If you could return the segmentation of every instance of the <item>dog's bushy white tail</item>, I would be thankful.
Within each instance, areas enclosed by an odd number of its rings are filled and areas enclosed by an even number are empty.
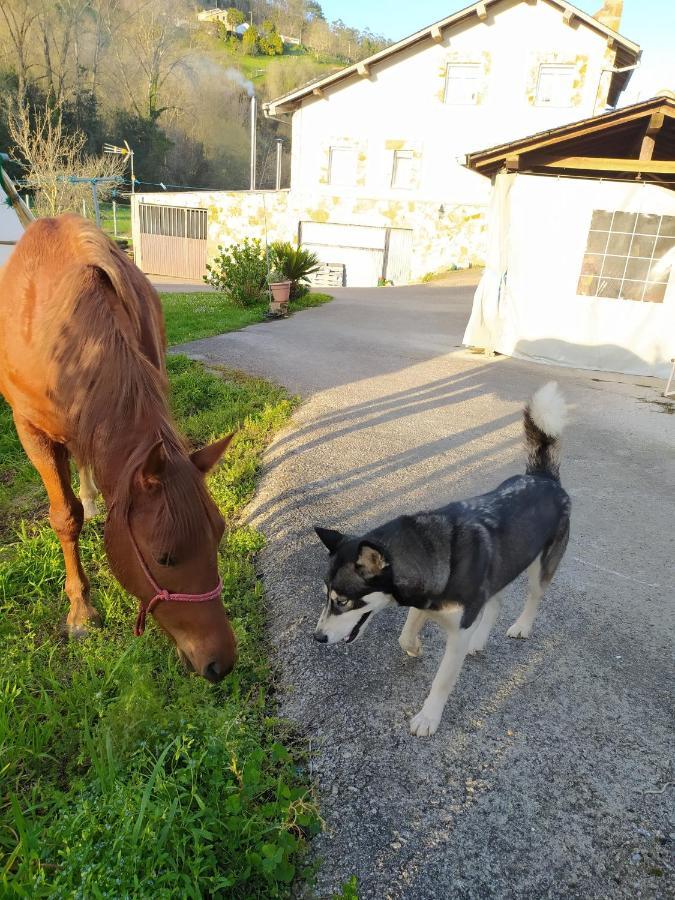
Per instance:
[[[559,481],[559,439],[567,421],[568,406],[556,382],[549,382],[537,391],[526,406],[524,412],[524,427],[527,452],[527,474],[545,474]]]

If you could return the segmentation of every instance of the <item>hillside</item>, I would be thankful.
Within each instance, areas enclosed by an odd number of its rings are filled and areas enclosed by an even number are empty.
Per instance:
[[[0,105],[0,151],[11,152],[37,185],[47,172],[62,171],[63,176],[104,168],[98,161],[104,144],[127,142],[134,152],[135,174],[141,190],[182,188],[241,189],[249,185],[250,93],[265,101],[376,51],[386,43],[383,38],[351,28],[342,22],[326,22],[317,0],[232,0],[232,10],[216,12],[218,17],[233,15],[240,31],[228,21],[201,21],[198,14],[214,7],[214,0],[195,7],[195,0],[165,0],[161,3],[80,3],[36,5],[24,0],[15,4],[15,19],[0,16],[0,86],[5,101]],[[258,122],[259,186],[272,187],[274,165],[270,158],[277,135],[289,139],[288,127],[264,118],[261,111]],[[55,158],[36,164],[33,149],[42,145],[35,122],[56,124],[65,152],[54,146]],[[28,111],[27,132],[20,142],[15,133],[21,110]],[[287,143],[284,162],[286,180],[288,163]],[[69,139],[75,142],[66,153]]]

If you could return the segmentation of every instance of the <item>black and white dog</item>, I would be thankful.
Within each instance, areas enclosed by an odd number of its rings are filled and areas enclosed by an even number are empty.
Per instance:
[[[446,651],[421,711],[410,720],[411,733],[424,737],[436,732],[448,697],[460,673],[465,656],[483,649],[499,608],[499,593],[527,568],[530,592],[520,617],[507,631],[508,637],[528,638],[540,601],[563,556],[568,540],[571,503],[559,479],[559,439],[566,420],[567,406],[555,382],[539,389],[523,412],[527,456],[526,474],[511,477],[490,493],[425,512],[401,516],[358,537],[323,528],[314,529],[331,554],[326,581],[327,598],[314,635],[320,643],[351,642],[362,635],[372,614],[393,603],[410,609],[398,643],[406,653],[416,657],[421,651],[419,632],[428,618],[438,624],[447,634]]]

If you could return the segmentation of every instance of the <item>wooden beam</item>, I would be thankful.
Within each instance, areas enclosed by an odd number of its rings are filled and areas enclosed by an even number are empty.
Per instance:
[[[362,62],[357,65],[357,73],[362,77],[370,77],[370,70],[369,66],[365,63]]]
[[[544,167],[556,169],[568,169],[592,171],[631,172],[636,172],[660,174],[675,174],[675,160],[641,160],[621,158],[595,157],[577,157],[571,156],[563,157],[550,154],[534,154],[525,158],[525,164],[526,168],[537,167]],[[513,157],[507,157],[507,169],[508,167],[508,160]]]
[[[651,114],[640,148],[639,160],[643,161],[648,160],[652,160],[657,136],[663,126],[665,118],[662,112],[656,111]]]
[[[518,171],[519,167],[520,157],[517,155],[511,155],[506,157],[505,162],[505,167],[507,171]]]
[[[488,15],[486,6],[485,2],[481,2],[477,4],[476,10],[478,18],[482,21],[486,20]]]
[[[614,118],[612,122],[603,121],[594,123],[591,118],[585,127],[581,128],[574,127],[555,129],[551,135],[529,145],[525,144],[520,149],[521,153],[530,153],[537,150],[553,146],[562,141],[571,141],[612,128],[615,125],[620,126],[625,125],[632,121],[645,117],[645,111],[639,111],[625,115],[619,115],[623,111],[618,109],[615,113],[611,114]],[[475,167],[480,170],[500,162],[504,158],[506,147],[500,152],[496,152],[474,162]],[[675,111],[665,106],[662,110],[665,116],[675,118]],[[481,154],[474,154],[475,157]]]
[[[430,31],[430,35],[432,39],[435,43],[441,43],[443,40],[443,35],[441,30],[438,25],[433,25]]]
[[[563,22],[567,25],[571,25],[573,19],[574,19],[575,15],[574,11],[568,8],[564,11],[563,16]]]
[[[315,88],[314,88],[312,92],[314,96],[321,98],[325,96],[324,92],[321,88],[317,87]]]

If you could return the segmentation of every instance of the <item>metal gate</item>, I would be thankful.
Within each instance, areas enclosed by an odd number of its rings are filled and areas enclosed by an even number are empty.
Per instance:
[[[165,275],[189,279],[201,280],[206,271],[207,251],[207,209],[166,206],[157,204],[139,203],[139,211],[141,263],[143,271],[150,274]]]
[[[303,247],[314,252],[325,265],[343,265],[345,270],[345,285],[351,287],[368,287],[377,286],[380,279],[385,278],[396,284],[409,282],[412,247],[412,231],[401,229],[350,224],[300,222],[300,242]]]

